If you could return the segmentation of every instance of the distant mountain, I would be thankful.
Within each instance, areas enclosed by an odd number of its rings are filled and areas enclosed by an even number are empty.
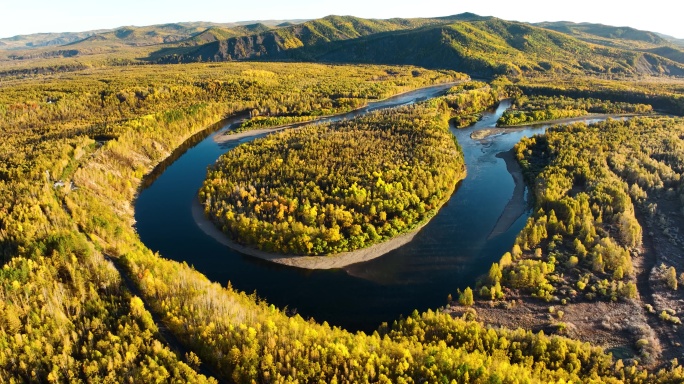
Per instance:
[[[662,34],[657,33],[657,35],[673,44],[678,45],[676,46],[684,47],[684,39],[680,39],[670,36]]]
[[[130,46],[145,46],[163,44],[186,42],[191,45],[202,44],[220,39],[226,39],[232,37],[258,33],[270,30],[272,28],[263,23],[244,24],[238,23],[219,24],[213,23],[197,22],[195,23],[178,23],[158,25],[143,27],[123,27],[91,36],[79,42],[71,43],[73,45],[89,41],[101,41],[118,42]]]
[[[257,24],[263,24],[270,27],[279,27],[298,24],[309,21],[311,19],[288,19],[286,20],[260,20],[242,21],[230,23],[236,26],[243,26]]]
[[[569,25],[564,33],[523,23],[505,21],[500,19],[469,14],[464,14],[432,19],[394,19],[384,20],[364,19],[347,16],[331,16],[295,25],[247,36],[235,37],[206,44],[177,55],[165,55],[160,62],[252,60],[291,60],[325,62],[357,63],[410,64],[431,68],[454,69],[476,75],[515,74],[530,72],[655,74],[684,75],[684,66],[670,59],[660,56],[658,51],[646,52],[594,45],[575,37]],[[634,30],[623,32],[620,36],[647,40],[650,48],[655,48],[657,43],[665,40],[656,35],[641,34]],[[605,35],[616,32],[583,26],[584,30]]]
[[[176,42],[184,40],[206,29],[204,26],[186,25],[179,23],[177,24],[168,24],[145,27],[122,27],[107,32],[99,33],[82,40],[82,42],[95,42],[101,41],[118,42],[126,45],[137,46],[151,45]],[[75,42],[70,45],[81,43],[81,42]]]
[[[669,59],[681,64],[684,64],[684,46],[681,48],[677,46],[672,47],[668,46],[661,46],[663,47],[658,47],[645,50],[646,51]]]
[[[631,50],[637,50],[652,53],[669,59],[684,65],[684,40],[677,42],[677,39],[664,35],[652,32],[639,30],[628,27],[616,27],[599,24],[563,22],[551,22],[534,24],[544,28],[555,30],[570,35],[586,42]]]
[[[464,13],[445,17],[405,19],[366,19],[349,16],[330,16],[314,20],[286,20],[248,21],[236,23],[212,23],[204,22],[174,23],[140,27],[129,26],[115,29],[61,34],[40,34],[0,39],[0,59],[15,60],[79,57],[98,54],[102,57],[125,57],[125,62],[137,62],[143,56],[148,61],[162,63],[245,60],[274,60],[349,63],[408,64],[431,68],[457,70],[480,76],[493,76],[499,74],[543,73],[588,74],[639,74],[684,76],[684,50],[677,39],[628,27],[616,27],[590,23],[548,22],[535,25]]]
[[[46,33],[23,35],[0,39],[0,50],[28,50],[38,48],[63,46],[63,45],[93,42],[113,42],[131,46],[143,46],[178,42],[189,39],[210,29],[236,30],[227,34],[217,34],[223,39],[235,36],[262,32],[285,22],[296,24],[302,20],[267,20],[265,21],[249,21],[229,23],[189,22],[173,23],[139,27],[135,26],[126,26],[114,29],[106,29],[80,32]]]
[[[428,25],[439,25],[460,19],[461,15],[431,19],[403,19],[399,18],[383,20],[371,19],[365,19],[349,16],[330,16],[294,25],[289,25],[277,29],[247,36],[236,37],[203,45],[194,51],[186,53],[182,57],[170,55],[163,60],[172,61],[193,61],[204,60],[215,61],[252,59],[260,57],[276,57],[281,52],[304,47],[310,48],[333,42],[354,39],[383,32],[398,31],[414,29]],[[463,18],[470,19],[480,16],[471,14],[464,14]]]
[[[618,27],[600,24],[588,23],[578,23],[563,21],[551,22],[536,23],[534,25],[564,33],[585,41],[602,44],[621,45],[620,43],[624,41],[632,43],[646,44],[656,46],[668,45],[668,41],[657,34],[653,32],[639,30],[629,27]]]
[[[183,41],[181,45],[187,46],[188,45],[200,45],[222,40],[226,40],[233,37],[262,33],[272,30],[274,27],[261,23],[254,23],[256,24],[241,25],[230,28],[222,27],[211,27]]]
[[[73,33],[69,32],[61,33],[45,33],[26,35],[20,35],[12,37],[0,39],[0,50],[6,50],[27,49],[45,47],[60,46],[82,40],[98,33],[104,32],[107,30],[99,30],[97,31],[92,31]]]

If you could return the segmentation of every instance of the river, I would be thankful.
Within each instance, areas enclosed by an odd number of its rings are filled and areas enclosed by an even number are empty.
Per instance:
[[[258,296],[281,308],[295,309],[302,316],[353,330],[373,331],[383,322],[391,322],[400,316],[445,305],[448,294],[469,286],[510,248],[529,215],[529,209],[502,229],[497,223],[513,195],[515,183],[500,153],[510,150],[522,137],[545,132],[546,125],[524,128],[482,140],[474,140],[469,137],[473,131],[492,127],[511,102],[503,101],[496,110],[485,113],[483,119],[470,128],[452,130],[463,150],[468,173],[446,205],[409,243],[374,260],[334,270],[306,270],[276,264],[241,254],[221,244],[201,231],[192,217],[192,204],[206,175],[206,169],[222,154],[242,142],[252,140],[255,136],[220,143],[218,137],[235,122],[225,121],[224,127],[208,135],[211,130],[192,139],[147,178],[135,204],[136,229],[145,245],[167,258],[188,263],[211,279],[224,285],[230,282],[234,288],[249,293],[256,291]],[[449,87],[440,86],[409,93],[377,103],[343,117],[350,117],[375,109],[411,103],[443,93]]]

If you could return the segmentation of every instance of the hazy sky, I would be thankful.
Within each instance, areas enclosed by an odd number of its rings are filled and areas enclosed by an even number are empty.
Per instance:
[[[681,2],[674,0],[652,0],[644,2],[601,0],[542,1],[536,0],[411,0],[337,0],[333,1],[317,0],[194,0],[0,0],[0,37],[42,32],[71,32],[111,28],[127,25],[146,25],[187,21],[202,21],[223,22],[276,19],[312,19],[332,14],[374,18],[446,16],[466,12],[494,16],[505,19],[531,22],[564,20],[579,22],[591,22],[619,26],[626,26],[663,33],[684,39],[684,23],[681,18]]]

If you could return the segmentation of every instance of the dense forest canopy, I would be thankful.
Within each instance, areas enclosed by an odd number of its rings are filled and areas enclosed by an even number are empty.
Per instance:
[[[2,221],[2,247],[6,265],[2,268],[0,340],[3,346],[0,375],[5,379],[49,381],[104,381],[108,377],[142,381],[165,380],[184,382],[213,381],[202,374],[239,382],[313,380],[330,382],[448,380],[463,382],[528,378],[532,382],[568,379],[578,381],[591,375],[610,381],[615,369],[632,383],[681,378],[679,368],[671,372],[649,373],[630,365],[616,366],[601,351],[567,339],[525,333],[505,335],[487,329],[481,324],[434,313],[410,317],[372,335],[356,334],[292,317],[250,296],[219,286],[184,264],[166,260],[145,248],[133,231],[130,204],[143,175],[191,135],[228,113],[258,106],[248,98],[251,93],[222,93],[220,85],[244,79],[264,93],[279,97],[279,83],[297,81],[309,84],[316,78],[323,97],[327,80],[345,73],[367,79],[369,72],[387,73],[383,67],[332,67],[272,64],[259,64],[256,69],[276,74],[266,82],[253,72],[255,65],[233,64],[216,66],[190,66],[120,72],[118,68],[94,71],[86,76],[60,75],[53,86],[19,82],[2,85],[3,111],[14,123],[3,126]],[[172,81],[166,97],[137,97],[133,88],[130,97],[117,98],[143,79],[148,90]],[[246,101],[223,100],[223,104],[196,98],[211,91],[216,99],[246,95]],[[453,80],[436,72],[424,71],[426,83]],[[91,110],[67,106],[90,101],[94,93],[101,100]],[[225,78],[213,88],[203,77]],[[111,111],[106,125],[96,112]],[[163,323],[169,330],[163,334],[157,324]],[[433,119],[442,120],[441,114],[433,111]],[[186,350],[176,355],[178,345]],[[467,345],[454,340],[470,340]]]
[[[677,352],[680,345],[676,336],[667,336],[671,325],[680,325],[683,308],[679,303],[681,296],[678,286],[684,277],[680,272],[684,265],[681,252],[675,249],[683,244],[678,232],[681,227],[683,211],[682,185],[684,122],[680,119],[658,117],[607,121],[589,126],[579,123],[551,128],[543,135],[522,139],[515,148],[515,153],[532,188],[535,198],[534,212],[519,235],[513,248],[494,264],[478,289],[479,296],[487,300],[499,301],[525,294],[548,303],[550,313],[561,312],[554,324],[562,332],[568,332],[569,323],[561,322],[563,312],[571,310],[571,306],[589,302],[605,301],[624,303],[625,310],[638,303],[645,307],[645,319],[634,318],[615,323],[614,330],[632,333],[643,361],[651,362],[668,352],[670,343]],[[652,327],[659,329],[659,335],[653,334]]]
[[[652,105],[642,104],[635,104],[590,98],[581,98],[575,99],[563,96],[537,96],[529,97],[522,94],[514,99],[512,108],[506,111],[497,122],[497,126],[512,126],[552,120],[571,118],[587,115],[591,113],[602,114],[645,114],[653,112]]]
[[[206,212],[233,240],[270,252],[304,255],[319,255],[356,250],[412,230],[433,216],[450,197],[457,182],[464,177],[465,171],[462,154],[448,128],[449,111],[446,105],[433,102],[429,104],[382,111],[341,123],[311,126],[270,136],[238,147],[222,156],[209,172],[200,194]]]

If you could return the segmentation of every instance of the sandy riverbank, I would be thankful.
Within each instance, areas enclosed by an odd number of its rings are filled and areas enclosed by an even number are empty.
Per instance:
[[[410,232],[398,236],[392,239],[361,249],[354,251],[325,256],[299,256],[270,253],[239,244],[233,241],[213,224],[210,219],[205,216],[204,211],[199,201],[195,200],[192,205],[192,216],[200,229],[220,243],[232,249],[244,254],[284,265],[307,269],[331,269],[342,268],[346,266],[371,260],[383,255],[410,242],[415,236],[427,223],[422,224]]]
[[[426,92],[430,90],[444,88],[444,92],[453,86],[469,80],[458,81],[436,84],[422,88],[418,88],[398,93],[383,99],[371,101],[365,105],[350,111],[342,112],[336,114],[321,116],[308,121],[292,123],[276,126],[249,130],[235,133],[231,130],[215,136],[214,141],[220,144],[228,142],[237,141],[244,138],[264,134],[271,133],[290,128],[295,128],[346,115],[352,114],[368,108],[383,108],[382,104],[399,97],[416,92]]]
[[[502,159],[506,162],[506,168],[513,178],[514,182],[514,190],[511,198],[505,207],[490,234],[488,240],[493,238],[506,232],[528,209],[528,203],[525,198],[525,191],[526,187],[523,175],[522,170],[515,157],[513,149],[500,153],[495,156]]]
[[[214,141],[219,144],[228,142],[237,141],[241,139],[256,136],[263,134],[270,133],[286,129],[294,125],[289,125],[267,128],[263,128],[251,130],[235,133],[230,134],[226,133],[222,133],[218,134],[214,137]],[[314,123],[315,119],[314,121],[307,122],[307,124]]]
[[[494,136],[526,129],[531,126],[558,125],[584,121],[589,120],[604,120],[610,118],[616,119],[643,116],[638,114],[590,114],[578,117],[541,121],[537,121],[511,126],[503,126],[478,130],[471,133],[470,137],[474,140],[482,140]]]

